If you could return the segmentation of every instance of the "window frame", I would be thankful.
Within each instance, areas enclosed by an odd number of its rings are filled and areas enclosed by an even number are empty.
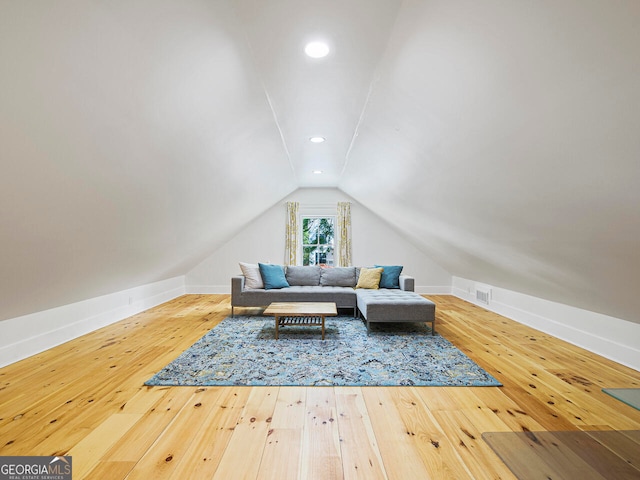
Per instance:
[[[337,241],[335,231],[337,218],[337,214],[307,213],[300,213],[299,218],[300,231],[299,244],[300,245],[299,252],[300,264],[304,266],[305,264],[305,247],[312,247],[314,246],[327,248],[327,253],[332,254],[331,262],[323,263],[316,263],[312,264],[308,263],[307,265],[324,266],[322,265],[331,266],[335,266],[335,254],[337,246]],[[319,243],[319,237],[318,239],[318,243],[312,244],[305,244],[304,241],[305,234],[304,225],[306,219],[330,219],[333,227],[332,242],[330,243]]]

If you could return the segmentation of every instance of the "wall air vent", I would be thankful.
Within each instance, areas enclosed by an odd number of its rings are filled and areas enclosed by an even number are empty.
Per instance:
[[[476,300],[480,302],[489,305],[491,297],[491,289],[476,289]]]

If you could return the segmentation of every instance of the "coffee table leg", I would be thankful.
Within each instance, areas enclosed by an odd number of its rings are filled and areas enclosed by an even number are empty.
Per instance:
[[[325,316],[323,315],[321,316],[322,322],[322,340],[326,339],[325,338]]]
[[[278,340],[279,336],[279,316],[277,315],[275,315],[275,339]]]

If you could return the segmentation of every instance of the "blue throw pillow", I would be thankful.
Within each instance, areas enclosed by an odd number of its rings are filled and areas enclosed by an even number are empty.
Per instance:
[[[399,281],[399,277],[403,269],[403,266],[391,266],[373,265],[376,267],[382,267],[383,270],[380,281],[379,288],[396,289],[400,288]]]
[[[265,289],[278,289],[288,287],[290,286],[286,279],[284,269],[281,265],[259,263],[258,265]]]

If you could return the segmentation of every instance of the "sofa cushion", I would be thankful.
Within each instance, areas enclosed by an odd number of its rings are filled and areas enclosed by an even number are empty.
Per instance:
[[[309,286],[291,286],[287,288],[264,290],[266,289],[244,290],[242,293],[242,298],[240,303],[235,303],[236,306],[244,306],[251,307],[266,306],[273,302],[333,302],[340,308],[354,308],[356,305],[356,292],[353,287]]]
[[[287,281],[290,286],[317,286],[320,284],[321,268],[318,266],[287,266],[285,276]]]
[[[325,286],[355,287],[356,283],[356,271],[355,267],[335,267],[333,268],[326,268],[321,270],[320,285]]]
[[[364,288],[365,289],[378,289],[383,268],[361,268],[359,277],[356,289]]]
[[[375,267],[382,267],[383,271],[381,277],[379,286],[380,288],[395,289],[400,289],[399,278],[404,266],[391,266],[375,265]]]
[[[260,272],[264,285],[264,289],[276,289],[290,287],[286,279],[284,269],[281,265],[258,263]]]
[[[257,264],[251,264],[242,262],[238,262],[243,275],[245,278],[245,288],[258,289],[264,289],[264,284],[261,275],[259,267]]]

